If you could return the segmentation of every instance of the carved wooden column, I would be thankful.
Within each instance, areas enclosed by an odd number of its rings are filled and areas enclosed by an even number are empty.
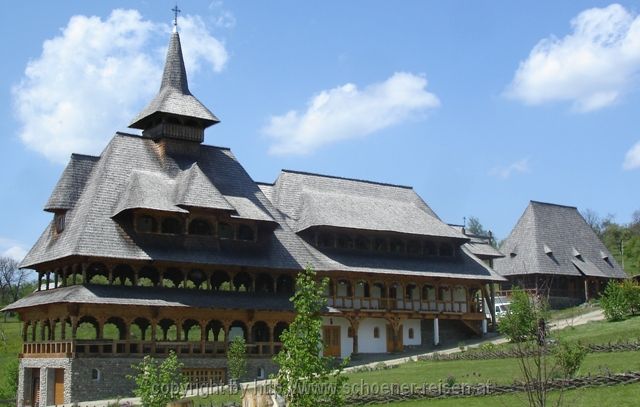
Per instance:
[[[355,318],[350,318],[349,320],[353,334],[353,338],[352,336],[353,342],[353,354],[357,354],[359,353],[358,334],[360,319],[357,317],[353,317]]]
[[[73,315],[71,316],[70,316],[72,332],[72,340],[75,340],[77,335],[78,321],[78,316]]]
[[[203,356],[205,354],[206,340],[207,334],[207,330],[206,330],[208,321],[204,320],[200,320],[199,322],[201,334],[200,343],[200,352]]]
[[[38,282],[37,291],[41,291],[42,282],[43,274],[41,271],[38,271]]]
[[[114,279],[114,267],[111,265],[105,265],[108,269],[108,283],[110,286],[113,285]]]
[[[87,284],[88,283],[87,278],[87,273],[88,265],[87,263],[83,263],[82,266],[82,282],[83,284]]]

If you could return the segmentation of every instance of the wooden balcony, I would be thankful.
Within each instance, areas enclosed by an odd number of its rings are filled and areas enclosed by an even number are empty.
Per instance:
[[[62,358],[83,357],[125,357],[129,356],[134,357],[148,355],[155,355],[160,356],[167,355],[172,351],[181,357],[226,357],[226,342],[160,341],[130,341],[108,340],[69,340],[67,341],[49,341],[24,343],[20,357],[58,357]],[[269,357],[279,352],[283,344],[279,342],[254,342],[246,344],[248,357]]]
[[[340,309],[367,311],[410,311],[428,313],[457,313],[461,314],[481,312],[481,305],[474,302],[460,301],[423,300],[415,299],[402,299],[390,298],[368,297],[346,296],[333,296],[328,298],[328,305]]]

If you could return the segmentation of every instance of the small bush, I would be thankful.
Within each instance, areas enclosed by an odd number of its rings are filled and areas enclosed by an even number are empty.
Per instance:
[[[559,366],[561,373],[564,378],[569,378],[574,376],[578,371],[582,363],[588,352],[587,348],[579,343],[564,341],[560,341],[553,349],[553,353],[555,357],[557,365]]]
[[[171,351],[166,359],[160,363],[149,355],[145,356],[141,363],[131,366],[139,373],[135,376],[128,376],[129,379],[133,379],[137,385],[133,393],[141,399],[143,407],[165,407],[168,403],[181,397],[184,393],[187,382],[186,378],[182,373],[183,364],[179,362],[175,353]]]
[[[636,282],[629,280],[620,283],[610,280],[600,300],[600,304],[607,320],[612,321],[616,321],[621,320],[630,315],[640,313],[640,285]]]

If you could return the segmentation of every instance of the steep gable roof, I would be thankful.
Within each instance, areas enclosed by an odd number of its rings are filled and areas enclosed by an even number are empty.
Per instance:
[[[273,186],[272,198],[277,208],[285,214],[292,228],[299,232],[314,226],[327,226],[374,231],[392,232],[415,235],[430,236],[468,240],[463,234],[441,221],[426,203],[409,187],[285,170],[283,170]]]
[[[99,157],[76,154],[72,154],[69,162],[54,189],[44,208],[45,211],[54,212],[60,210],[69,210],[74,206],[85,187],[87,181]]]
[[[512,275],[535,274],[578,276],[582,275],[615,278],[626,278],[624,272],[575,207],[531,201],[509,236],[499,248],[507,257],[495,260],[494,267],[497,272],[506,276]]]

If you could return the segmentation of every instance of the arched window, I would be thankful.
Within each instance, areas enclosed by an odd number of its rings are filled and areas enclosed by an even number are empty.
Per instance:
[[[212,235],[212,228],[209,222],[203,219],[195,219],[190,222],[189,227],[189,234],[196,235]]]
[[[60,234],[64,231],[65,227],[65,213],[63,212],[58,212],[54,214],[54,220],[56,233]]]
[[[248,241],[253,241],[255,238],[255,234],[254,230],[251,226],[244,224],[240,224],[238,227],[238,238],[239,240]]]
[[[163,219],[161,227],[161,233],[168,234],[180,234],[182,231],[182,226],[181,222],[177,219],[172,217],[167,218]]]
[[[99,382],[101,378],[101,373],[99,369],[93,368],[91,374],[91,379],[94,381]]]
[[[409,328],[408,331],[408,338],[410,339],[414,339],[414,330],[413,328]]]
[[[258,367],[257,370],[257,379],[265,379],[265,369],[262,367]]]
[[[218,225],[218,235],[220,239],[233,239],[234,237],[234,232],[233,227],[231,224],[224,222],[220,222]]]
[[[373,332],[373,337],[375,338],[379,338],[380,336],[380,332],[379,327],[374,327]]]
[[[148,215],[142,215],[137,218],[136,227],[137,231],[141,233],[153,233],[157,231],[157,222],[152,216]]]

